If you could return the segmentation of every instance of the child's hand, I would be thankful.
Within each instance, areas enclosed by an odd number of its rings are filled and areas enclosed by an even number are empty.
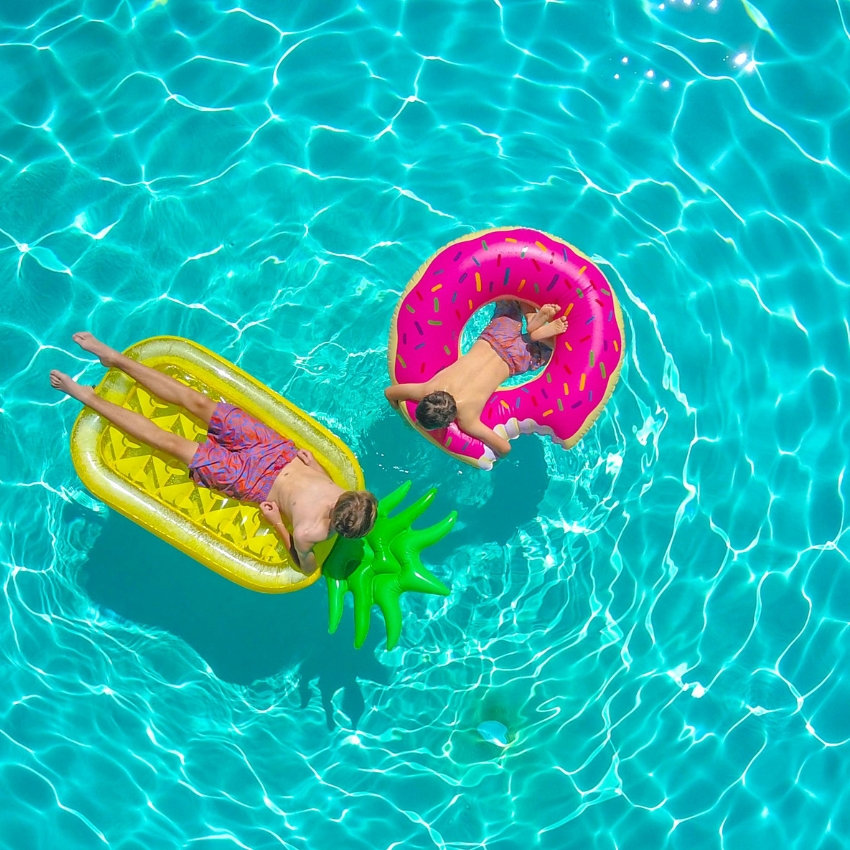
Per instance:
[[[267,521],[274,525],[281,523],[282,521],[279,507],[275,502],[269,501],[264,501],[260,503],[260,508],[263,515]]]
[[[327,475],[327,472],[324,468],[311,452],[308,450],[299,449],[296,453],[297,457],[308,467],[321,473]]]
[[[305,465],[310,466],[316,463],[313,454],[309,450],[299,449],[296,452],[296,457],[302,461]]]

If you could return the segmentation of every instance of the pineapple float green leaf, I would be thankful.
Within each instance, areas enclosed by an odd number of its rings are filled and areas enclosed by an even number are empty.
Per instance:
[[[412,484],[407,482],[379,501],[376,521],[372,530],[366,537],[357,539],[338,538],[323,566],[323,574],[327,582],[329,601],[329,631],[334,634],[341,620],[345,593],[351,591],[354,601],[355,647],[360,649],[368,635],[372,605],[378,605],[384,616],[387,632],[387,649],[391,650],[397,645],[402,629],[401,593],[412,591],[447,596],[450,590],[423,566],[420,557],[421,552],[447,535],[456,522],[457,514],[454,510],[441,521],[424,529],[414,530],[410,525],[428,509],[436,495],[436,489],[432,489],[415,502],[394,516],[389,515],[402,503]]]

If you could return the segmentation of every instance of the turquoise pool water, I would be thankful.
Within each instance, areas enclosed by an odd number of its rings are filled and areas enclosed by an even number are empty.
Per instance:
[[[139,0],[0,0],[0,375],[2,615],[0,619],[0,845],[4,848],[383,848],[833,850],[850,845],[850,567],[847,560],[848,318],[850,187],[850,8],[845,0],[534,2],[175,0],[155,6]],[[378,615],[365,649],[352,650],[350,611],[336,636],[327,636],[323,587],[284,597],[262,597],[229,584],[100,505],[79,485],[66,446],[77,408],[47,386],[51,367],[97,381],[103,372],[71,344],[70,333],[86,327],[120,347],[161,332],[188,336],[221,353],[317,417],[352,445],[379,494],[411,478],[416,492],[441,487],[435,516],[457,506],[459,528],[428,552],[428,566],[453,588],[450,599],[407,597],[404,639],[391,654],[382,649]],[[560,234],[599,261],[622,301],[630,347],[620,383],[601,420],[573,452],[527,436],[491,475],[456,465],[412,433],[384,404],[386,333],[398,294],[421,261],[450,239],[496,224],[523,224]],[[475,732],[482,721],[504,722],[513,742],[502,750]]]

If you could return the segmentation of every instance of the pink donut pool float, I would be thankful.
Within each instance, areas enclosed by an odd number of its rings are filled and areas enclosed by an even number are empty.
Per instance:
[[[573,246],[541,231],[524,228],[496,228],[475,233],[446,245],[419,268],[402,295],[391,326],[388,353],[390,377],[393,383],[422,383],[460,358],[460,338],[464,325],[479,308],[500,299],[521,299],[537,305],[556,302],[568,319],[568,330],[556,338],[553,353],[543,371],[521,385],[497,389],[483,409],[481,421],[508,440],[525,433],[546,434],[566,448],[572,447],[587,432],[607,402],[619,378],[624,355],[624,331],[621,310],[613,289],[597,266]],[[416,402],[406,401],[399,406],[403,415],[418,432],[458,459],[483,469],[491,469],[495,458],[493,452],[452,423],[448,428],[427,432],[415,420]]]

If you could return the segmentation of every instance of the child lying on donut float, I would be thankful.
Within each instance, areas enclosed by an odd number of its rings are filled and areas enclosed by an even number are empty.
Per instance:
[[[385,397],[395,409],[404,401],[418,401],[415,413],[417,423],[427,431],[447,428],[454,420],[463,432],[478,439],[500,457],[510,452],[510,443],[482,422],[481,415],[488,400],[509,377],[538,369],[545,364],[551,355],[553,340],[567,329],[566,317],[555,318],[560,309],[557,304],[545,304],[539,310],[530,302],[511,299],[497,301],[493,318],[467,353],[426,382],[394,384],[385,389]],[[523,315],[527,323],[527,333],[522,333]]]

